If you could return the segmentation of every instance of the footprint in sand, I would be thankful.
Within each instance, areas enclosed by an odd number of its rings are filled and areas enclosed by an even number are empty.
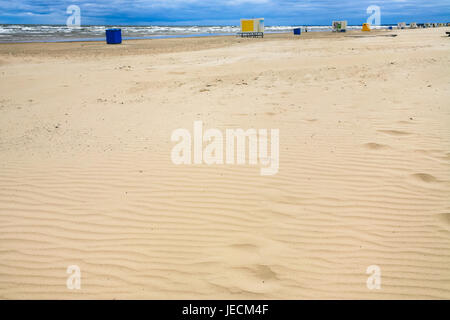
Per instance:
[[[437,178],[429,174],[423,173],[416,173],[411,175],[417,180],[428,183],[433,183],[438,181]]]
[[[391,135],[398,136],[410,135],[411,133],[403,131],[393,130],[378,130],[378,132],[380,132]]]
[[[364,144],[364,147],[370,150],[376,150],[389,149],[389,146],[381,144],[370,142],[372,143],[368,143]]]
[[[247,253],[252,252],[256,252],[258,251],[258,247],[255,245],[247,243],[236,243],[229,246],[234,250],[242,250],[246,252]]]
[[[450,213],[444,213],[440,214],[437,214],[437,218],[442,222],[446,224],[448,226],[450,226]]]
[[[256,276],[261,279],[265,280],[278,279],[277,273],[273,271],[269,266],[260,264],[258,264],[252,267],[255,276]]]

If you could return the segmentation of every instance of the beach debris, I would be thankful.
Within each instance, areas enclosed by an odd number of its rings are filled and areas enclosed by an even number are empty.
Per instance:
[[[128,71],[132,70],[132,66],[128,65],[129,66],[123,65],[125,66],[120,66],[117,68],[116,69]]]

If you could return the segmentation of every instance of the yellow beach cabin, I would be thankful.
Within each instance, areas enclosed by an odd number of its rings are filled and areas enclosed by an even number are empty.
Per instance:
[[[259,18],[255,19],[241,19],[241,32],[243,33],[247,32],[251,33],[258,32],[264,33],[264,18]]]
[[[244,37],[264,37],[264,18],[258,18],[256,19],[241,19],[240,22],[240,32],[237,33],[237,36]]]

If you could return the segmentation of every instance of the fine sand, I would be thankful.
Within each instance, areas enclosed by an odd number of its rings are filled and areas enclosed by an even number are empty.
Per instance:
[[[100,43],[0,44],[0,298],[126,299],[130,298],[173,299],[285,299],[324,298],[389,299],[434,298],[450,300],[450,39],[444,35],[448,28],[337,34],[270,35],[262,39],[241,39],[229,37],[128,41],[118,47]],[[261,176],[257,165],[174,165],[171,160],[171,132],[179,127],[192,131],[194,120],[202,120],[205,128],[280,129],[280,171],[274,176]],[[66,288],[67,266],[78,265],[81,271],[81,290],[70,290]],[[373,264],[381,268],[381,290],[368,290],[366,269]]]

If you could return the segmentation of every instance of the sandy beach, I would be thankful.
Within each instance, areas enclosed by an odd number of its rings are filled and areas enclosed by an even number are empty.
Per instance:
[[[0,299],[415,299],[450,299],[450,39],[444,35],[450,28],[369,32],[321,33],[267,35],[264,39],[241,39],[233,36],[177,39],[133,40],[112,47],[101,42],[0,44]],[[259,166],[219,164],[175,165],[171,160],[171,133],[180,127],[192,131],[194,122],[202,120],[204,128],[279,129],[279,170],[275,175],[261,176]],[[70,290],[66,287],[67,267],[76,264],[81,270],[81,290]],[[366,268],[375,265],[381,269],[381,290],[368,290]]]

